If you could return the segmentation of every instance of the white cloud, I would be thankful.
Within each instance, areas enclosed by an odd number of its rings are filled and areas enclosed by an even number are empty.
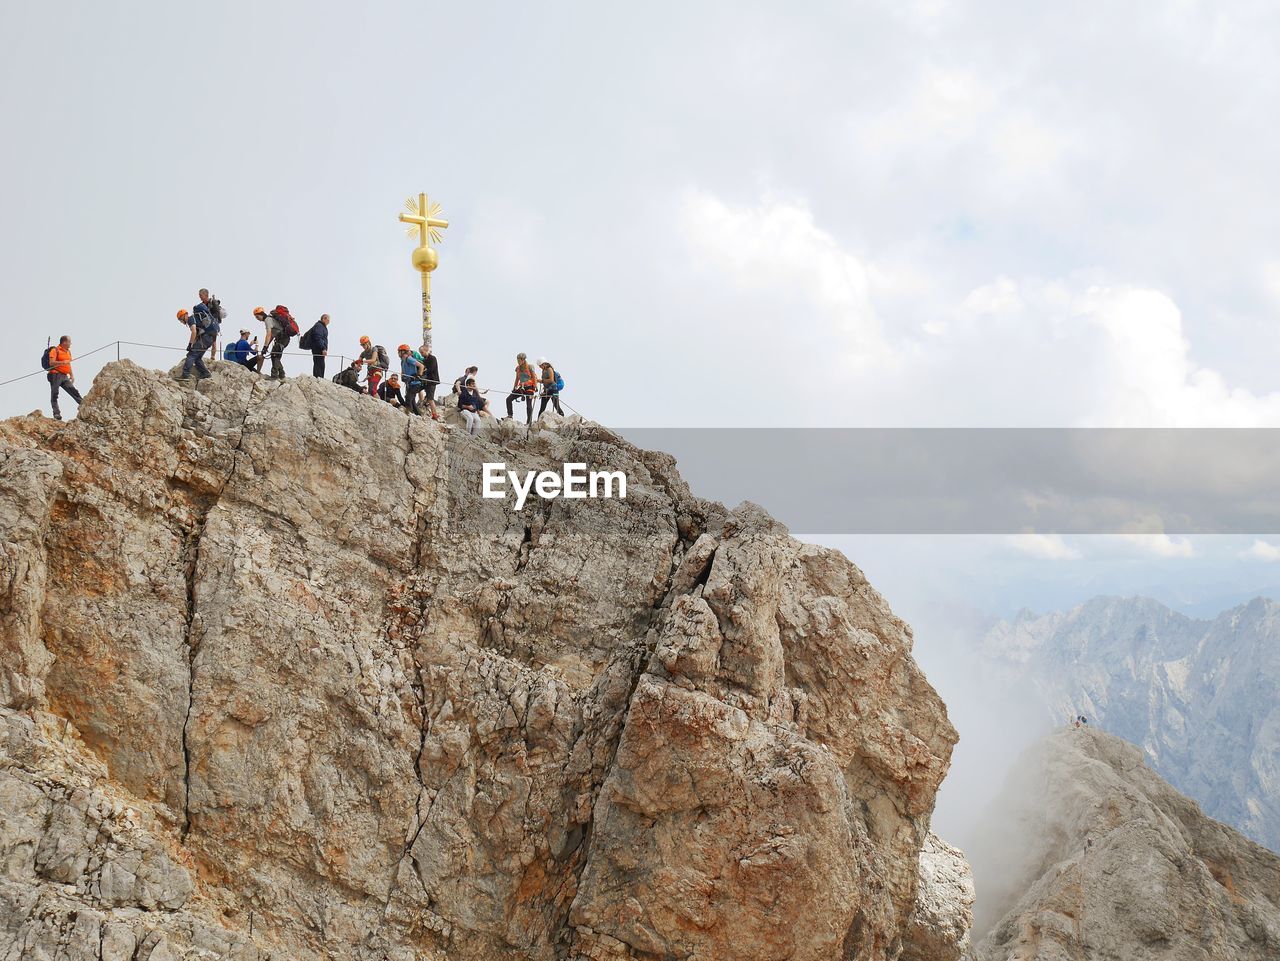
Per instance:
[[[833,235],[818,226],[810,209],[801,202],[766,199],[752,207],[730,205],[705,190],[688,190],[682,199],[679,224],[685,241],[699,261],[723,272],[743,289],[793,293],[806,300],[832,331],[843,334],[865,364],[883,357],[886,351],[881,325],[870,298],[868,269],[861,259],[843,248]]]
[[[1194,545],[1190,539],[1183,537],[1175,538],[1163,533],[1132,533],[1117,535],[1120,540],[1138,549],[1140,552],[1164,559],[1179,559],[1195,557],[1196,553]]]
[[[1275,545],[1259,539],[1254,541],[1251,546],[1238,554],[1242,559],[1269,562],[1280,561],[1280,546]]]
[[[1031,557],[1044,560],[1078,560],[1082,555],[1080,551],[1066,544],[1059,535],[1053,534],[1026,533],[1009,536],[1006,541],[1014,550]]]

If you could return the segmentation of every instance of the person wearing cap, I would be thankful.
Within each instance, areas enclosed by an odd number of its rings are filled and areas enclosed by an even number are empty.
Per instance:
[[[253,368],[260,373],[266,358],[272,338],[272,327],[266,311],[263,307],[259,306],[253,309],[253,316],[264,325],[264,332],[261,351],[257,355],[256,362]]]
[[[515,369],[515,378],[511,394],[506,399],[507,419],[514,419],[513,404],[516,400],[523,400],[526,404],[527,426],[531,426],[533,417],[533,398],[536,391],[536,379],[532,368],[527,361],[527,356],[523,351],[517,354],[517,365]]]
[[[189,336],[186,355],[180,377],[181,381],[189,379],[192,367],[195,367],[198,379],[202,380],[212,376],[203,361],[203,355],[216,335],[216,330],[210,327],[210,313],[206,311],[199,317],[193,315],[184,309],[179,309],[176,314],[178,321],[189,328]]]
[[[401,377],[406,389],[405,406],[408,411],[414,414],[420,414],[417,404],[417,395],[425,388],[422,382],[423,364],[413,356],[411,348],[406,344],[401,344],[396,351],[400,357],[401,371]]]
[[[358,356],[363,360],[366,372],[366,378],[365,382],[369,393],[375,397],[379,396],[379,384],[382,378],[386,373],[386,367],[379,355],[379,348],[375,346],[367,335],[362,335],[359,341],[361,350]]]
[[[557,414],[564,416],[558,398],[557,376],[555,370],[546,358],[539,358],[538,363],[541,373],[540,383],[542,391],[538,413],[539,420],[547,408],[548,400],[552,403]]]
[[[355,358],[348,367],[334,376],[333,381],[340,386],[346,387],[362,395],[364,392],[360,385],[360,375],[364,362],[359,358]]]
[[[74,385],[74,378],[72,372],[71,338],[67,335],[61,335],[58,344],[48,349],[48,370],[47,377],[51,390],[51,406],[54,419],[59,421],[63,420],[59,406],[59,392],[64,391],[72,397],[79,407],[82,401],[82,397]]]
[[[292,319],[292,315],[285,309],[284,315],[280,314],[279,308],[268,313],[268,324],[271,335],[270,340],[272,345],[270,354],[271,360],[271,370],[269,378],[283,380],[287,376],[281,359],[293,336],[288,330],[285,325],[287,319]]]
[[[393,372],[386,381],[381,382],[378,388],[378,397],[382,400],[399,409],[407,409],[401,390],[399,375]]]
[[[246,329],[240,329],[240,339],[231,347],[230,356],[233,361],[251,370],[255,368],[259,358],[256,346],[256,338],[250,343],[250,331]]]

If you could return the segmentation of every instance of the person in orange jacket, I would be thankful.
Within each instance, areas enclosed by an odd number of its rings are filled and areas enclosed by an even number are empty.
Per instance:
[[[57,345],[49,348],[49,361],[47,378],[51,388],[51,406],[54,419],[61,421],[62,417],[59,406],[59,390],[65,391],[75,400],[78,406],[82,401],[82,397],[74,385],[72,370],[71,340],[69,336],[62,334]]]

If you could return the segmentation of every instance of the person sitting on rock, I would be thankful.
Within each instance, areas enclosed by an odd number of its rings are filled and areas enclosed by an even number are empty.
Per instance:
[[[333,382],[341,386],[346,387],[358,393],[364,393],[359,377],[363,367],[363,361],[359,358],[355,358],[348,367],[333,377]]]
[[[458,407],[465,421],[468,434],[475,436],[479,431],[481,417],[484,413],[488,403],[478,392],[474,378],[468,378],[459,392]]]
[[[251,370],[256,369],[259,358],[256,337],[250,342],[250,331],[242,328],[239,340],[229,347],[228,358]]]
[[[381,400],[389,403],[394,407],[407,410],[401,390],[401,385],[398,373],[392,373],[387,380],[380,383],[378,387],[378,395]]]

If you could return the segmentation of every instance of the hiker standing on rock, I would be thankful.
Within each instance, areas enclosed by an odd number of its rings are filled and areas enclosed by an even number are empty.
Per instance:
[[[506,399],[507,419],[514,419],[513,404],[516,400],[523,400],[526,404],[527,426],[531,426],[533,417],[533,398],[536,391],[536,380],[533,369],[527,362],[527,356],[523,351],[517,354],[517,363],[512,392]]]
[[[265,309],[261,306],[254,308],[253,316],[264,325],[264,331],[261,349],[258,353],[253,368],[260,373],[268,353],[272,337],[272,327]]]
[[[180,380],[187,380],[190,376],[192,367],[194,367],[199,380],[208,379],[211,375],[203,360],[203,354],[215,340],[220,328],[213,312],[207,309],[190,315],[184,308],[177,311],[177,319],[190,329],[186,358],[184,360]]]
[[[284,379],[286,375],[282,361],[282,356],[292,337],[298,333],[298,325],[285,305],[278,305],[269,315],[270,339],[272,346],[270,379]]]
[[[328,326],[330,322],[329,314],[323,314],[320,318],[299,340],[299,346],[312,352],[313,360],[313,376],[317,378],[324,378],[328,344]]]
[[[208,289],[203,288],[198,291],[199,302],[193,307],[192,314],[197,323],[197,327],[202,330],[212,327],[213,333],[209,341],[210,359],[215,360],[217,356],[217,336],[220,331],[220,324],[227,314],[217,297],[211,295]]]
[[[435,391],[440,382],[438,361],[429,344],[424,344],[421,348],[421,352],[416,355],[422,364],[422,379],[426,396],[426,411],[435,420],[440,420],[435,401]]]
[[[417,396],[424,388],[422,381],[423,364],[415,357],[407,344],[401,344],[398,349],[401,365],[401,376],[406,389],[405,407],[413,414],[418,414]]]
[[[48,369],[47,377],[51,390],[51,405],[53,418],[59,421],[63,420],[59,406],[59,391],[65,391],[80,405],[82,398],[75,386],[72,371],[71,338],[63,334],[59,339],[58,344],[47,349],[43,365]]]
[[[362,336],[360,340],[361,352],[359,356],[364,361],[366,369],[366,383],[369,393],[376,398],[380,396],[380,384],[390,368],[390,359],[385,347],[373,344],[368,336]]]
[[[544,358],[540,358],[538,362],[541,372],[540,382],[542,391],[538,413],[539,420],[547,408],[548,400],[552,403],[557,414],[563,418],[564,414],[557,396],[563,387],[563,381],[550,363]]]

